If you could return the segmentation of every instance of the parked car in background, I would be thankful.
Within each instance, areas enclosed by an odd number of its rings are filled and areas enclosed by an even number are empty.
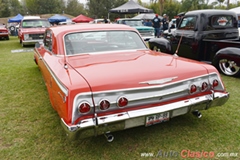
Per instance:
[[[169,21],[169,27],[168,25],[169,29],[177,28],[176,27],[176,19],[174,18],[175,19],[171,19],[170,23]]]
[[[43,39],[43,43],[36,43],[34,51],[34,58],[43,76],[52,106],[57,112],[61,120],[61,123],[68,136],[71,140],[104,134],[108,142],[112,142],[114,138],[112,132],[131,128],[139,126],[149,126],[167,121],[174,117],[189,113],[193,113],[198,119],[202,116],[199,110],[205,110],[217,106],[221,106],[228,100],[229,94],[225,89],[218,71],[211,65],[163,53],[150,50],[146,45],[138,31],[134,28],[126,25],[110,24],[90,24],[80,25],[76,24],[74,25],[63,25],[46,29]]]
[[[48,20],[46,19],[41,18],[38,16],[25,16],[21,21],[19,25],[18,34],[18,36],[20,43],[23,47],[27,45],[33,45],[37,42],[41,42],[43,40],[43,36],[46,28],[50,27],[50,24]]]
[[[71,21],[67,21],[65,22],[59,22],[58,26],[59,25],[71,25],[76,23]]]
[[[105,21],[102,17],[101,19],[94,19],[94,20],[89,22],[89,23],[96,24],[101,24],[105,23]],[[110,19],[107,19],[108,23],[111,23]]]
[[[158,49],[169,54],[175,54],[177,51],[177,55],[187,58],[205,62],[213,65],[221,72],[226,75],[230,76],[239,77],[240,75],[240,46],[238,24],[238,18],[235,12],[224,10],[208,9],[210,10],[202,10],[190,11],[185,14],[182,18],[177,29],[173,30],[169,33],[165,34],[167,38],[154,38],[149,41],[149,45],[150,49]]]
[[[9,39],[9,31],[8,30],[4,24],[0,24],[0,39],[10,40]]]
[[[122,19],[117,19],[116,22],[118,24],[123,24],[136,28],[139,32],[144,40],[147,41],[152,38],[154,38],[154,28],[149,26],[144,26],[143,21],[144,20],[132,18],[124,18]]]

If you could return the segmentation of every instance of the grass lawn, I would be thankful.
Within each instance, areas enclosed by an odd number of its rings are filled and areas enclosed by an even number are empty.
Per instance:
[[[57,114],[52,108],[49,100],[47,91],[40,72],[33,60],[33,52],[26,52],[12,53],[11,50],[22,49],[17,37],[11,36],[9,41],[0,40],[0,117],[0,159],[7,160],[38,159],[76,160],[80,159],[87,160],[136,160],[141,159],[145,160],[166,159],[185,159],[181,156],[189,157],[187,159],[194,159],[202,153],[206,156],[221,160],[224,159],[240,159],[240,79],[221,75],[227,89],[231,95],[229,101],[223,106],[210,109],[202,112],[203,116],[201,119],[197,119],[191,114],[177,117],[172,119],[168,122],[149,127],[139,127],[113,133],[115,138],[112,143],[108,143],[104,136],[100,136],[72,142],[68,141],[60,124],[60,120]],[[210,159],[201,157],[200,159]],[[24,49],[32,49],[29,47]]]

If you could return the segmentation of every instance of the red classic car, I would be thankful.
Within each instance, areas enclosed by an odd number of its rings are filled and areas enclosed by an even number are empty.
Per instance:
[[[38,16],[23,16],[25,17],[21,20],[18,31],[18,35],[19,41],[22,46],[23,47],[27,45],[33,45],[37,42],[42,42],[43,38],[43,34],[44,34],[46,28],[50,27],[50,24],[48,20],[46,19],[41,18]]]
[[[43,43],[36,43],[34,51],[34,59],[41,71],[47,88],[52,106],[57,112],[61,119],[61,123],[67,134],[70,139],[81,138],[100,135],[104,134],[110,143],[114,138],[111,133],[115,131],[122,130],[138,126],[148,126],[167,121],[172,118],[181,115],[192,113],[200,118],[202,116],[199,110],[205,110],[215,106],[221,106],[228,100],[229,94],[225,89],[219,73],[213,66],[200,62],[163,53],[150,50],[137,30],[129,26],[116,24],[74,24],[47,28],[44,35]]]
[[[0,23],[0,39],[4,39],[9,40],[9,34],[8,30],[5,25],[1,25]]]

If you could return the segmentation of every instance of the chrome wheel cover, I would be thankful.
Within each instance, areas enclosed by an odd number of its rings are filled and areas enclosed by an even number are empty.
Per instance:
[[[223,73],[227,75],[233,76],[239,73],[240,71],[240,67],[238,66],[237,65],[235,62],[227,59],[223,59],[219,60],[219,67],[222,72]]]

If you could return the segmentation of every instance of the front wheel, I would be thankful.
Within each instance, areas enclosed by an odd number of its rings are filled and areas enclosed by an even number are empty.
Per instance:
[[[222,73],[226,75],[231,76],[237,77],[240,76],[240,66],[237,66],[236,62],[235,62],[232,60],[224,59],[220,59],[218,62],[218,66],[217,66]]]

